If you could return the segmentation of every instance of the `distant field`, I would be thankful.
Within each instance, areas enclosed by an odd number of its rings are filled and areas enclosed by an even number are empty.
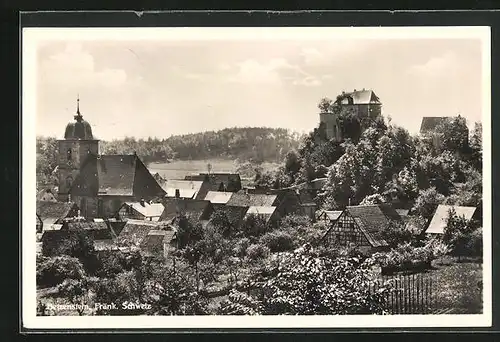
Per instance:
[[[238,165],[235,160],[219,159],[210,159],[208,160],[178,160],[167,163],[151,163],[148,167],[150,171],[154,173],[158,172],[163,178],[170,179],[184,179],[185,175],[195,174],[208,171],[208,164],[211,164],[211,172],[236,172]],[[272,163],[263,163],[261,166],[266,170],[275,169],[280,164]],[[252,178],[252,175],[245,175],[248,177]],[[245,176],[241,177],[245,179]]]

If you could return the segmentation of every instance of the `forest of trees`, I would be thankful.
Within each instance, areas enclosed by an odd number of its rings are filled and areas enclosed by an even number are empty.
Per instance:
[[[327,183],[317,200],[326,209],[340,209],[349,203],[398,202],[404,205],[415,205],[414,209],[420,214],[425,214],[426,207],[431,203],[478,206],[482,198],[482,126],[480,122],[475,123],[470,133],[465,118],[458,116],[440,124],[435,131],[440,143],[434,144],[432,140],[418,135],[413,136],[406,130],[381,117],[375,120],[363,122],[349,112],[340,116],[340,127],[344,134],[344,141],[327,140],[323,124],[303,138],[298,149],[287,153],[284,164],[276,170],[257,175],[256,182],[258,186],[278,188],[310,181],[320,177],[327,177]],[[323,110],[337,110],[331,100],[323,99],[318,106]]]
[[[257,164],[264,162],[281,162],[289,151],[297,148],[301,137],[298,133],[280,128],[251,127],[243,128],[227,128],[217,131],[209,131],[200,133],[181,135],[174,135],[164,139],[153,138],[143,139],[136,139],[130,136],[120,140],[100,141],[100,153],[105,154],[131,154],[136,152],[146,164],[153,162],[165,162],[176,159],[185,160],[200,160],[214,158],[221,158],[245,160]],[[57,147],[57,139],[52,137],[37,137],[37,173],[40,179],[49,177],[56,165]]]

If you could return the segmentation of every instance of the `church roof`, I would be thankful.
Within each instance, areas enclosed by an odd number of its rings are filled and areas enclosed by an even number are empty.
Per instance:
[[[70,140],[93,140],[93,137],[91,125],[86,121],[83,118],[80,112],[79,107],[79,97],[77,100],[77,111],[74,117],[74,121],[68,123],[65,130],[64,138]]]
[[[423,117],[422,120],[421,124],[420,131],[421,134],[429,132],[435,130],[439,125],[448,121],[452,118],[450,117]]]

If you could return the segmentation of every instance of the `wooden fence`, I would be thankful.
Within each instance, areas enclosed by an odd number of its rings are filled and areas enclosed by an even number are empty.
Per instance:
[[[405,274],[389,276],[384,276],[380,282],[376,282],[371,286],[370,290],[373,294],[378,290],[383,282],[390,280],[393,288],[389,291],[384,299],[391,314],[429,314],[433,312],[433,277],[429,274],[421,273],[415,274]]]

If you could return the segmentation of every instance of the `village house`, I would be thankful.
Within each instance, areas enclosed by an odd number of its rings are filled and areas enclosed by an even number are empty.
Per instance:
[[[177,241],[176,238],[176,230],[150,230],[140,243],[140,249],[144,257],[154,258],[157,259],[164,260],[168,259],[168,256],[171,251],[175,250]]]
[[[227,203],[233,194],[232,192],[213,191],[209,191],[205,197],[204,199],[210,201],[210,204],[211,202],[214,209],[215,210],[216,210],[227,204]]]
[[[122,220],[131,219],[144,220],[155,221],[159,221],[161,215],[164,210],[164,207],[162,203],[149,203],[142,199],[138,202],[125,202],[120,208],[116,216]]]
[[[236,173],[201,173],[197,175],[189,175],[185,176],[185,180],[200,181],[207,181],[209,185],[205,190],[205,188],[199,191],[199,198],[205,198],[206,194],[210,191],[217,191],[236,192],[242,189],[242,185],[240,175]]]
[[[425,232],[427,234],[437,236],[443,235],[447,222],[449,215],[450,210],[454,210],[456,215],[459,217],[463,217],[467,220],[479,219],[479,212],[476,207],[459,206],[443,205],[438,205],[438,206]]]
[[[390,225],[391,221],[401,222],[401,218],[395,210],[389,205],[378,204],[380,205],[368,205],[348,206],[337,219],[333,226],[329,228],[321,240],[325,245],[354,246],[363,249],[372,250],[383,249],[388,246],[387,242],[383,239],[381,234],[384,229]]]
[[[259,218],[263,220],[266,224],[277,225],[280,219],[280,217],[276,207],[272,206],[250,206],[246,212],[243,219],[245,220],[249,218],[250,216],[254,216]]]
[[[249,207],[276,207],[277,214],[280,218],[290,214],[301,214],[302,210],[300,200],[295,191],[288,189],[281,189],[279,190],[267,190],[266,193],[250,193],[244,190],[232,194],[231,198],[227,201],[226,205],[230,206]]]
[[[59,155],[57,162],[59,184],[58,185],[58,201],[66,201],[70,198],[79,205],[82,215],[89,218],[100,217],[110,217],[115,214],[124,202],[135,202],[143,199],[147,201],[160,199],[166,194],[137,155],[99,155],[99,140],[94,138],[90,124],[84,120],[80,112],[78,99],[77,106],[77,111],[73,122],[68,123],[65,130],[64,139],[58,140]]]
[[[342,213],[342,211],[330,211],[324,210],[320,212],[319,212],[316,218],[316,221],[321,221],[326,223],[327,225],[332,226],[334,225]]]
[[[47,230],[61,229],[65,219],[76,217],[79,215],[79,207],[75,203],[71,202],[36,201],[37,228],[37,231],[41,232]]]
[[[200,221],[207,221],[210,217],[213,212],[213,208],[210,201],[202,200],[197,200],[177,198],[172,199],[166,198],[163,203],[165,209],[161,215],[160,221],[164,221],[169,223],[173,223],[176,217],[181,214],[192,217]]]
[[[208,180],[166,180],[159,184],[165,192],[167,197],[173,198],[198,199],[204,199],[205,195],[211,187]]]
[[[353,89],[355,90],[352,92],[342,92],[342,94],[338,96],[335,102],[336,105],[340,105],[341,111],[340,113],[333,113],[325,111],[320,112],[320,124],[324,125],[328,139],[334,139],[338,141],[342,140],[342,134],[339,119],[339,114],[343,114],[345,112],[350,112],[362,119],[374,119],[381,116],[381,110],[382,104],[376,94],[371,90],[364,89],[360,90]]]
[[[57,202],[57,198],[52,189],[50,188],[46,188],[42,189],[38,192],[36,197],[37,201],[52,202]]]
[[[143,220],[128,219],[123,228],[115,240],[115,244],[119,246],[133,246],[140,247],[140,245],[149,232],[153,230],[167,230],[172,229],[164,222],[155,222]]]

